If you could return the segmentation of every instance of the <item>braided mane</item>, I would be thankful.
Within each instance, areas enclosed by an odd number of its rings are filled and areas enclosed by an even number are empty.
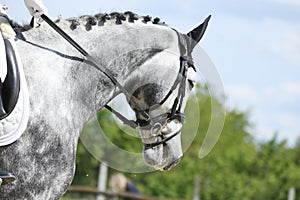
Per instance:
[[[140,16],[137,14],[130,11],[129,11],[122,13],[118,12],[106,13],[99,13],[95,15],[82,15],[82,16],[65,19],[65,21],[70,22],[70,28],[71,30],[75,30],[79,25],[83,25],[85,26],[87,31],[91,30],[93,26],[103,26],[108,22],[113,22],[117,25],[121,25],[124,22],[135,23],[136,21],[140,21],[145,24],[149,23],[154,24],[166,26],[165,22],[161,22],[160,18],[157,17],[153,18],[152,17],[148,15],[144,16]],[[16,33],[18,38],[23,38],[23,36],[22,32],[30,30],[32,27],[28,24],[21,25],[13,20],[9,19],[9,22]],[[59,23],[62,20],[59,16],[59,19],[55,20],[55,23]]]
[[[146,24],[149,23],[161,25],[166,25],[165,22],[161,22],[159,17],[153,18],[148,15],[146,16],[140,16],[137,14],[130,11],[128,11],[123,13],[117,12],[113,12],[109,14],[107,13],[99,13],[95,15],[84,15],[74,18],[65,19],[71,23],[70,28],[73,30],[77,28],[77,26],[81,25],[82,24],[87,27],[87,30],[90,30],[92,26],[96,26],[96,25],[100,26],[104,26],[106,22],[109,22],[114,21],[115,25],[120,25],[124,22],[134,23],[135,21],[139,21],[139,20]],[[57,20],[56,22],[57,22],[61,20]]]

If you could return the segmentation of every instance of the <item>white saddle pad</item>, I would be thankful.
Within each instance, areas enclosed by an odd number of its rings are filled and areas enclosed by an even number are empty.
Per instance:
[[[0,146],[2,146],[10,144],[14,142],[23,134],[27,127],[28,120],[29,114],[29,99],[28,90],[24,73],[22,65],[19,59],[19,56],[17,51],[16,53],[17,61],[19,66],[20,76],[20,89],[19,98],[17,103],[14,109],[9,116],[4,119],[3,118],[0,122]],[[11,42],[15,50],[16,48],[14,42]]]

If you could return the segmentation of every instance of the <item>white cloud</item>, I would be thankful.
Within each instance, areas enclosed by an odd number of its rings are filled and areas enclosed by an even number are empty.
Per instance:
[[[261,93],[262,97],[265,101],[269,101],[277,105],[284,106],[292,103],[297,104],[300,102],[300,82],[297,82],[287,81],[278,85],[266,86],[263,88]]]
[[[298,0],[273,0],[274,2],[288,5],[293,6],[299,6],[300,8],[300,1]]]
[[[265,127],[263,130],[267,130],[269,136],[272,132],[278,131],[278,135],[279,139],[287,139],[289,145],[294,145],[296,140],[296,139],[300,137],[300,130],[299,126],[300,118],[300,108],[299,104],[300,100],[300,82],[287,81],[280,84],[267,87],[262,89],[262,97],[263,101],[258,107],[258,113],[255,114],[258,119],[257,124],[260,129],[261,126]],[[268,130],[265,126],[270,128]]]
[[[298,26],[293,25],[293,27],[289,27],[291,26],[287,24],[282,28],[283,32],[279,32],[279,36],[275,41],[274,39],[271,45],[271,51],[272,51],[279,56],[280,56],[288,60],[288,61],[295,62],[300,64],[300,56],[299,58],[300,52],[300,26],[299,29],[294,29]]]
[[[296,125],[297,127],[299,122],[300,117],[299,115],[294,113],[288,112],[284,112],[280,113],[279,112],[276,116],[275,114],[275,118],[279,125],[284,128],[288,128],[288,129],[292,128],[296,129]],[[300,132],[300,129],[299,130]]]
[[[274,127],[269,126],[262,123],[261,122],[259,127],[258,125],[254,132],[253,136],[259,141],[262,142],[266,142],[270,140],[277,134],[277,138],[279,141],[286,140],[288,146],[293,146],[296,144],[295,143],[300,136],[300,130],[298,129],[292,129],[288,127],[284,127],[280,128]]]
[[[226,93],[228,97],[229,106],[231,107],[235,107],[236,106],[241,109],[248,109],[251,107],[255,106],[259,103],[260,99],[259,95],[255,89],[250,86],[246,85],[228,85],[230,86],[225,86]]]
[[[296,140],[300,137],[300,130],[299,125],[298,127],[300,117],[300,113],[286,112],[279,112],[281,113],[274,114],[274,124],[276,124],[276,127],[277,129],[280,133],[280,138],[283,139],[283,138],[287,139],[289,144],[292,145],[294,145]]]
[[[289,81],[291,82],[286,82],[281,85],[281,88],[284,93],[290,97],[293,97],[300,98],[300,81],[299,83],[295,82],[293,82]]]
[[[225,84],[238,84],[236,83],[251,85],[255,88],[260,89],[271,82],[277,82],[274,80],[287,80],[292,77],[296,80],[296,75],[295,70],[300,69],[300,21],[287,21],[283,19],[273,18],[239,18],[234,16],[222,15],[213,17],[213,20],[209,27],[208,33],[202,43],[213,59],[219,69]],[[289,71],[294,70],[292,74]]]
[[[251,111],[250,120],[254,125],[253,136],[260,141],[268,141],[273,137],[275,133],[278,133],[278,139],[280,140],[287,139],[289,145],[293,145],[298,137],[300,137],[300,129],[298,125],[300,121],[300,106],[297,105],[300,101],[300,82],[287,81],[276,85],[261,86],[263,88],[258,88],[248,85],[231,85],[226,87],[226,93],[228,97],[229,106],[238,108],[241,110]]]
[[[265,142],[273,138],[275,133],[275,132],[274,128],[271,127],[264,124],[260,124],[259,126],[256,126],[252,135],[260,142]]]
[[[267,141],[274,137],[275,132],[279,140],[287,139],[288,145],[293,146],[295,142],[300,136],[300,129],[298,125],[299,124],[300,114],[298,110],[298,112],[290,111],[286,110],[282,111],[279,109],[266,109],[263,105],[267,104],[263,104],[258,106],[258,110],[257,108],[251,117],[251,119],[255,125],[254,131],[252,132],[254,137],[260,141]]]

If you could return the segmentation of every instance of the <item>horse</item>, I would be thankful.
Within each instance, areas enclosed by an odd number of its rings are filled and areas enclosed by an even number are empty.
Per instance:
[[[157,18],[139,16],[133,12],[89,15],[57,20],[55,24],[85,49],[93,59],[93,63],[74,48],[45,22],[39,26],[18,34],[16,44],[23,66],[29,93],[30,110],[27,128],[20,138],[11,144],[0,147],[0,169],[13,173],[17,180],[10,184],[0,187],[0,199],[58,199],[65,193],[73,178],[75,171],[76,148],[81,131],[86,123],[101,109],[116,96],[124,91],[128,94],[126,98],[129,104],[136,113],[136,123],[140,130],[141,139],[144,144],[143,154],[146,163],[158,170],[169,170],[178,163],[182,155],[180,140],[181,129],[183,122],[183,112],[189,94],[194,84],[195,69],[192,62],[191,52],[202,37],[206,29],[209,18],[187,34],[182,34],[163,23]],[[117,84],[111,80],[116,80]]]

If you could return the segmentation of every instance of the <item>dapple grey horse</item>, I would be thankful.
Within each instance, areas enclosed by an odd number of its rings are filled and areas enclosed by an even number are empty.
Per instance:
[[[30,104],[30,113],[27,128],[21,137],[12,144],[0,147],[0,169],[13,173],[16,177],[16,181],[0,188],[0,199],[59,199],[67,189],[73,178],[75,170],[76,149],[80,133],[86,122],[94,116],[98,110],[102,108],[121,91],[109,78],[96,68],[90,65],[82,55],[52,29],[46,22],[39,27],[31,29],[22,33],[22,39],[18,39],[16,43],[23,65],[28,87]],[[189,56],[188,61],[185,65],[187,79],[183,89],[185,94],[179,109],[183,112],[188,94],[193,85],[194,70],[192,64],[191,53],[194,47],[198,43],[205,31],[207,24],[202,24],[187,34],[181,34],[160,22],[158,18],[141,17],[130,12],[124,13],[100,14],[93,16],[84,16],[57,21],[56,24],[82,46],[102,68],[108,69],[114,77],[133,97],[127,100],[136,112],[137,119],[144,120],[132,100],[141,108],[149,112],[150,117],[162,114],[171,110],[180,88],[176,86],[164,101],[162,105],[149,111],[149,107],[162,101],[170,91],[177,79],[184,75],[178,75],[183,54]],[[169,169],[177,163],[182,155],[180,140],[180,134],[169,139],[177,142],[166,142],[143,149],[145,162],[159,170]],[[171,134],[182,126],[182,122],[177,119],[168,119],[160,130],[160,134]],[[156,142],[161,140],[158,134],[143,128],[140,134],[145,145]]]

